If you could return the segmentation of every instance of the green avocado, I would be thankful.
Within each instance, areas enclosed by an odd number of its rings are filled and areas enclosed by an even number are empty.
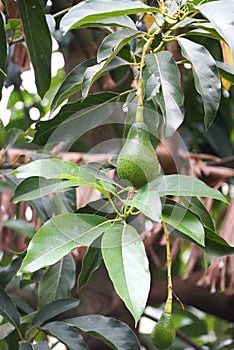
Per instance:
[[[125,142],[119,154],[117,162],[117,173],[119,178],[123,180],[127,180],[133,187],[137,188],[141,187],[158,176],[159,170],[159,164],[157,156],[155,151],[151,143],[148,129],[145,123],[141,122],[135,122],[130,128]]]
[[[173,319],[172,314],[164,311],[159,320],[153,329],[151,334],[151,338],[152,344],[158,348],[159,349],[165,349],[169,347],[174,342],[176,335],[175,327]]]

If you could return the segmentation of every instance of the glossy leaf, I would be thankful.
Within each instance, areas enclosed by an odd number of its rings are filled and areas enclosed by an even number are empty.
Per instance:
[[[180,175],[174,174],[176,175],[172,175],[160,176],[143,187],[138,191],[139,193],[147,191],[154,191],[158,192],[159,196],[162,197],[167,195],[182,196],[193,196],[208,197],[222,201],[226,203],[228,202],[223,195],[217,190],[210,187],[203,182],[191,176],[184,175]]]
[[[233,16],[234,10],[234,0],[221,0],[219,1],[212,1],[208,3],[195,6],[195,9],[199,10],[201,14],[209,20],[212,24],[219,34],[230,47],[234,58],[234,46],[233,35],[232,35],[234,28]]]
[[[102,75],[107,73],[108,72],[117,68],[125,66],[130,64],[129,62],[119,57],[114,57],[111,61],[107,60],[86,69],[82,85],[82,96],[84,100],[88,95],[90,89],[94,82],[98,80]]]
[[[85,286],[93,273],[95,271],[98,269],[102,261],[102,256],[100,243],[101,243],[100,237],[96,240],[95,240],[89,248],[84,257],[82,263],[82,268],[78,278],[78,287],[79,289]]]
[[[110,203],[106,198],[100,198],[102,199],[97,199],[99,200],[89,202],[86,206],[78,209],[77,212],[78,213],[84,213],[98,215],[105,217],[107,219],[114,219],[116,218],[116,214],[114,211],[113,207]]]
[[[204,226],[214,231],[215,231],[214,223],[210,214],[206,208],[203,204],[198,198],[194,197],[189,198],[185,197],[181,197],[182,202],[184,207],[186,207],[188,210],[197,215]]]
[[[10,323],[5,323],[0,325],[0,340],[7,338],[8,335],[14,332],[15,334],[15,327]],[[31,323],[32,319],[34,316],[36,312],[35,312],[28,314],[20,318],[20,322],[21,326],[27,324]]]
[[[31,238],[34,234],[36,231],[34,225],[24,220],[18,219],[12,219],[1,223],[2,226],[9,228],[18,232],[22,233],[27,236]]]
[[[1,51],[0,60],[0,101],[2,97],[2,90],[4,82],[6,75],[6,69],[7,51],[7,44],[5,31],[3,17],[1,13],[0,14],[0,38],[1,36],[0,45],[0,53]],[[2,148],[1,146],[0,148]],[[1,144],[2,146],[2,143]]]
[[[55,263],[74,249],[81,246],[88,246],[98,237],[102,234],[105,229],[109,227],[110,223],[102,217],[88,214],[63,214],[55,217],[45,223],[33,237],[29,244],[26,256],[23,261],[21,271],[26,271],[33,272],[47,265],[51,265]]]
[[[10,323],[5,323],[0,325],[0,340],[3,340],[4,339],[15,330],[15,327]]]
[[[49,320],[50,320],[67,311],[77,307],[79,305],[79,301],[75,299],[64,299],[60,300],[56,300],[43,306],[36,314],[32,321],[31,328],[32,329],[42,326],[43,324]]]
[[[50,196],[51,202],[51,207],[53,211],[54,216],[73,212],[75,211],[77,207],[76,200],[76,189],[74,188],[70,188],[65,191],[58,192],[54,193]]]
[[[207,228],[205,228],[205,246],[200,245],[194,240],[189,236],[182,233],[181,231],[175,230],[172,231],[173,236],[183,239],[187,240],[196,244],[205,252],[208,254],[216,256],[222,256],[233,255],[234,253],[234,246],[229,245],[225,239],[220,236],[215,232]]]
[[[55,178],[59,179],[63,178],[68,179],[73,179],[78,178],[80,170],[82,172],[81,168],[74,163],[57,158],[50,158],[46,159],[39,159],[26,164],[19,167],[11,173],[13,175],[19,178],[37,177],[43,177],[47,179],[51,179]]]
[[[47,179],[64,179],[71,180],[77,183],[77,185],[84,185],[90,183],[96,183],[96,179],[93,173],[88,171],[87,168],[76,165],[75,163],[57,158],[51,158],[47,159],[42,159],[36,160],[25,165],[19,167],[11,173],[18,178],[23,178],[36,177],[38,178],[33,179],[36,188],[40,188],[40,180],[42,185],[42,192],[44,183],[40,177],[43,177]],[[31,191],[30,182],[26,184],[29,186],[29,194]],[[45,182],[49,186],[50,182]],[[26,190],[26,186],[24,186],[24,190]],[[51,182],[51,187],[54,183]],[[67,187],[65,183],[65,187]]]
[[[17,187],[14,195],[11,199],[13,203],[17,203],[21,201],[27,201],[32,200],[43,197],[50,194],[50,193],[54,193],[57,191],[64,191],[63,183],[61,180],[57,179],[46,179],[41,177],[33,176],[23,180]]]
[[[137,192],[133,199],[125,200],[125,202],[127,205],[136,207],[139,210],[146,216],[150,218],[151,220],[156,221],[161,221],[161,216],[162,206],[159,195],[156,191],[151,191],[149,192]]]
[[[144,246],[138,233],[132,226],[126,225],[116,224],[107,229],[104,234],[102,240],[102,253],[104,262],[115,289],[124,302],[126,306],[130,311],[133,316],[136,324],[138,322],[144,310],[148,296],[150,285],[150,276],[147,257],[145,251]]]
[[[108,181],[98,180],[91,170],[90,172],[88,167],[81,167],[71,162],[56,158],[51,158],[49,159],[40,159],[17,168],[12,174],[19,178],[26,178],[26,180],[22,181],[16,189],[15,194],[12,198],[12,201],[16,203],[23,200],[31,200],[42,197],[51,193],[62,192],[67,188],[86,185],[98,190],[106,196],[109,197],[108,192],[115,194],[117,189]],[[69,181],[60,182],[59,179],[65,179]]]
[[[9,264],[5,267],[0,266],[0,286],[3,288],[5,288],[8,284],[14,277],[18,271],[22,262],[22,258],[16,258],[12,260],[10,264]]]
[[[205,128],[208,129],[212,123],[215,117],[220,103],[221,93],[221,84],[218,72],[215,61],[209,52],[205,47],[201,45],[184,38],[179,38],[178,42],[182,50],[182,54],[192,65],[193,73],[194,77],[195,87],[197,91],[201,96],[203,102],[204,114],[204,120]]]
[[[98,0],[92,0],[92,2],[88,1],[84,1],[75,6],[72,7],[69,11],[63,18],[60,25],[60,29],[65,33],[70,30],[102,19],[111,18],[120,16],[140,13],[151,12],[158,12],[158,9],[146,5],[139,0],[118,0],[118,3],[114,0],[102,0],[102,3]]]
[[[165,122],[164,133],[166,138],[171,137],[183,121],[184,117],[183,103],[184,101],[183,94],[180,81],[180,75],[179,70],[175,62],[172,57],[171,53],[164,51],[156,54],[150,54],[146,55],[145,60],[147,69],[151,77],[151,79],[155,79],[155,86],[159,86],[158,90],[155,91],[156,100],[162,112]]]
[[[58,106],[68,98],[74,94],[81,90],[84,74],[87,68],[92,66],[96,64],[96,58],[92,58],[82,62],[73,69],[65,78],[56,93],[52,102],[51,109],[51,114],[54,110]]]
[[[178,23],[174,26],[173,25],[173,29],[183,28],[184,27],[189,29],[189,31],[185,34],[188,35],[199,35],[204,36],[215,39],[216,40],[222,40],[222,38],[218,33],[215,28],[211,23],[204,19],[192,18],[186,18],[186,19]]]
[[[38,295],[39,299],[38,303],[40,308],[46,304],[59,299],[64,299],[70,297],[70,293],[75,283],[76,273],[76,268],[74,260],[71,255],[67,255],[55,264],[49,267],[45,274],[44,274],[39,282],[38,291]]]
[[[102,93],[93,94],[87,97],[87,99],[83,101],[80,100],[76,102],[65,105],[57,115],[57,116],[50,120],[46,121],[40,121],[36,127],[36,134],[34,138],[34,143],[41,145],[48,144],[56,144],[62,141],[64,141],[71,145],[80,138],[83,134],[99,125],[109,117],[115,108],[115,102],[118,98],[119,94],[111,92],[100,92]],[[73,79],[77,79],[75,75]]]
[[[220,236],[213,231],[209,230],[210,229],[205,229],[206,236],[205,247],[205,251],[209,254],[217,256],[222,256],[233,255],[234,253],[234,246],[229,245],[225,240],[225,239]]]
[[[12,301],[8,295],[0,285],[0,314],[4,319],[12,324],[15,328],[19,328],[20,324],[20,316],[15,305]]]
[[[164,221],[168,224],[184,234],[190,237],[197,243],[202,246],[206,245],[205,244],[205,232],[202,224],[198,218],[184,207],[173,201],[168,201],[163,208],[162,216]]]
[[[104,38],[98,50],[97,55],[97,62],[99,63],[102,61],[107,60],[110,62],[127,43],[138,36],[142,35],[142,32],[135,30],[127,29],[123,29],[110,34]]]
[[[35,80],[38,92],[38,93],[42,98],[49,88],[51,80],[51,63],[52,41],[51,36],[46,20],[42,6],[40,0],[22,0],[18,2],[18,6],[19,12],[22,22],[23,29],[27,46],[35,73]],[[40,27],[40,33],[37,32]]]
[[[44,331],[48,332],[53,336],[60,340],[63,343],[71,350],[86,350],[88,349],[84,342],[84,341],[80,334],[76,331],[70,326],[67,323],[59,321],[55,321],[50,323],[45,324],[42,328]]]
[[[107,28],[111,31],[112,31],[112,28],[108,28],[109,27],[116,27],[125,28],[136,29],[136,26],[134,22],[129,16],[125,15],[125,16],[114,17],[110,18],[101,19],[89,22],[90,23],[86,23],[80,27],[104,27],[107,31]]]
[[[216,61],[216,63],[220,76],[225,79],[233,85],[234,85],[234,67],[229,65],[222,62],[220,62]]]
[[[134,350],[140,350],[140,345],[136,336],[128,325],[110,317],[107,317],[99,315],[87,315],[89,316],[84,316],[72,318],[65,320],[65,322],[85,333],[99,339],[106,344],[112,349],[117,350],[125,350],[129,349]]]
[[[51,206],[51,201],[48,195],[45,197],[32,200],[34,201],[29,201],[28,203],[36,213],[40,219],[44,222],[48,221],[53,215],[53,212]]]

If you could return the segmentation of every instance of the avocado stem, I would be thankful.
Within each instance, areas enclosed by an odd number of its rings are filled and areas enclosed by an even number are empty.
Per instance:
[[[142,123],[144,122],[143,109],[143,105],[139,105],[138,103],[137,109],[135,121],[138,122],[142,122]]]
[[[144,122],[143,109],[143,80],[142,78],[143,68],[145,64],[145,57],[154,39],[154,36],[151,36],[146,42],[143,48],[142,56],[141,58],[139,75],[136,94],[138,99],[138,104],[136,116],[135,121],[138,122]]]
[[[172,284],[171,265],[171,254],[170,250],[169,233],[167,229],[166,223],[162,220],[162,225],[165,236],[166,242],[166,247],[167,265],[167,299],[165,307],[165,312],[170,313],[172,312],[172,302],[173,298],[172,289]]]

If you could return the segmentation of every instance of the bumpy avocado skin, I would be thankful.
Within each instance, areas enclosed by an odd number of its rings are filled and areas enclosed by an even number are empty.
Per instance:
[[[169,347],[174,342],[176,334],[174,322],[171,313],[164,312],[155,326],[151,334],[151,338],[153,345],[157,347],[159,349],[165,349]]]
[[[148,182],[154,179],[158,176],[159,168],[159,164],[157,156],[155,151],[151,143],[149,135],[148,129],[145,123],[141,122],[136,122],[131,126],[129,131],[125,142],[119,154],[117,162],[117,173],[119,178],[130,182],[132,186],[136,188],[140,188]]]

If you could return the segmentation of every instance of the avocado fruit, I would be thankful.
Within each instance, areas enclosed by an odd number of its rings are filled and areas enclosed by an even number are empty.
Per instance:
[[[150,181],[151,181],[157,177],[159,172],[159,164],[157,156],[155,151],[151,143],[148,128],[144,122],[136,122],[131,125],[126,140],[119,154],[117,162],[117,174],[120,179],[128,181],[133,187],[138,189]]]
[[[159,320],[156,324],[151,333],[151,338],[152,344],[157,347],[155,348],[161,349],[165,349],[169,347],[174,342],[176,335],[175,327],[173,319],[172,314],[164,311]]]

